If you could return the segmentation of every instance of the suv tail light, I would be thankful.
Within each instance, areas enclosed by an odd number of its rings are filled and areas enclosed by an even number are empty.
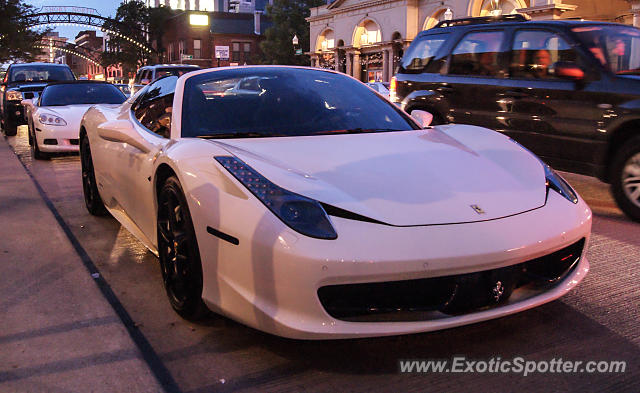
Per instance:
[[[396,88],[397,84],[396,77],[394,76],[391,78],[389,91],[390,93],[390,100],[395,102],[397,97],[396,94]]]

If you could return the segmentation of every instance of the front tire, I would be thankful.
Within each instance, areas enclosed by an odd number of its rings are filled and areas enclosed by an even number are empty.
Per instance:
[[[158,250],[164,286],[172,308],[182,317],[188,320],[198,320],[206,315],[207,310],[202,300],[203,281],[201,261],[196,236],[187,202],[177,177],[171,176],[164,183],[159,193],[157,226],[158,230]]]
[[[86,136],[81,138],[80,148],[81,168],[82,173],[83,193],[86,207],[89,213],[95,216],[103,216],[108,213],[100,196],[97,187],[89,142],[88,137]],[[37,142],[35,144],[37,147]]]
[[[31,151],[32,157],[37,160],[45,160],[50,158],[50,155],[41,151],[40,151],[35,133],[29,125],[29,140]]]
[[[611,171],[611,187],[612,193],[620,209],[630,218],[635,221],[640,222],[640,137],[635,137],[625,142],[623,147],[617,152],[613,160]]]

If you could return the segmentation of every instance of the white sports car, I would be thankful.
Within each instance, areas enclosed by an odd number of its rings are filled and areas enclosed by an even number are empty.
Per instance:
[[[29,133],[29,143],[31,147],[33,157],[37,159],[47,159],[50,153],[75,152],[79,151],[79,137],[80,121],[89,107],[96,104],[108,104],[119,106],[127,99],[120,90],[111,84],[105,82],[85,81],[70,81],[51,83],[47,85],[36,100],[29,99],[21,101],[25,111]]]
[[[250,66],[203,70],[155,81],[119,107],[93,106],[82,119],[80,141],[85,204],[92,214],[110,213],[159,257],[164,284],[172,307],[184,318],[197,318],[208,308],[252,327],[281,336],[304,339],[343,338],[416,333],[452,327],[508,315],[554,300],[578,284],[590,269],[585,254],[591,227],[591,212],[587,205],[558,174],[512,140],[492,130],[462,125],[427,127],[428,113],[413,113],[413,118],[358,81],[338,72],[298,67]],[[260,90],[228,95],[226,89],[248,79]]]

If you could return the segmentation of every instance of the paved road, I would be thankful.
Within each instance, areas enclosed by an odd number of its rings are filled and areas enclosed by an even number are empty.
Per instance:
[[[178,390],[185,392],[236,391],[513,391],[640,391],[640,224],[632,223],[617,209],[605,184],[591,178],[567,174],[568,179],[588,202],[594,213],[593,237],[588,252],[592,268],[590,274],[576,290],[559,300],[533,310],[497,320],[435,333],[375,339],[312,342],[283,339],[255,331],[218,315],[201,324],[187,323],[173,313],[166,299],[156,258],[112,218],[98,218],[88,215],[83,204],[79,160],[77,156],[58,157],[48,161],[33,161],[26,141],[26,128],[20,127],[18,136],[6,138],[44,191],[136,324],[174,380]],[[398,359],[431,358],[449,359],[454,355],[462,355],[470,359],[487,359],[497,356],[507,360],[521,355],[528,360],[627,360],[627,371],[622,374],[538,374],[528,376],[492,374],[398,374]]]

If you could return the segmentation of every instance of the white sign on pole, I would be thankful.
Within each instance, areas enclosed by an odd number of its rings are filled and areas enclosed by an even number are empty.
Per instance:
[[[229,58],[229,46],[215,46],[215,58],[223,60],[228,60]]]

